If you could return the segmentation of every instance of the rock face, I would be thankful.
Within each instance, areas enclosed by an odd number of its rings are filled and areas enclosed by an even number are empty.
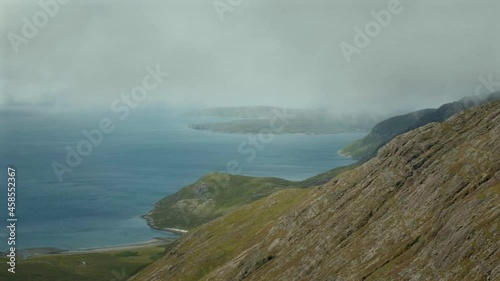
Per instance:
[[[500,280],[500,142],[500,102],[493,102],[453,116],[446,123],[432,123],[397,137],[381,149],[376,157],[356,168],[343,173],[322,187],[311,189],[289,189],[275,193],[195,229],[171,246],[164,257],[139,273],[131,280],[347,280]]]

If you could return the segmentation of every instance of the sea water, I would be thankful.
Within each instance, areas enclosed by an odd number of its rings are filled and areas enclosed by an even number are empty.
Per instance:
[[[149,228],[141,216],[153,208],[155,202],[211,172],[226,172],[228,161],[237,161],[240,165],[242,175],[279,177],[291,180],[302,180],[333,168],[350,164],[355,161],[337,155],[337,151],[351,142],[364,136],[364,132],[324,135],[274,135],[269,143],[260,143],[265,148],[256,151],[256,157],[249,162],[249,156],[238,153],[238,146],[252,135],[215,133],[188,129],[188,124],[208,121],[192,117],[185,117],[162,110],[137,110],[124,120],[115,120],[115,131],[105,135],[102,142],[87,156],[82,157],[82,162],[70,172],[64,174],[62,183],[57,177],[52,166],[55,161],[65,165],[66,147],[76,147],[79,141],[86,139],[80,131],[98,129],[100,120],[107,117],[106,112],[52,114],[37,112],[2,112],[0,131],[0,190],[5,206],[0,213],[5,223],[7,217],[6,196],[7,165],[15,166],[17,174],[16,214],[18,218],[16,244],[17,248],[52,247],[70,250],[131,244],[149,240],[155,237],[173,235]],[[0,250],[7,250],[7,232],[5,226],[0,233]]]

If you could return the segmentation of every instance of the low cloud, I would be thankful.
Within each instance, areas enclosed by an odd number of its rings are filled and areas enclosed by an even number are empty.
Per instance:
[[[373,18],[371,12],[387,8],[387,0],[370,1],[292,0],[266,0],[244,1],[221,20],[211,1],[201,0],[179,1],[66,1],[28,43],[19,45],[17,54],[9,37],[12,32],[22,37],[23,17],[31,21],[36,13],[45,9],[40,3],[49,3],[57,0],[25,1],[6,0],[0,4],[3,25],[0,44],[1,49],[0,102],[1,106],[80,109],[103,107],[141,81],[145,66],[160,64],[171,73],[168,83],[164,83],[148,100],[151,104],[164,104],[170,106],[200,106],[265,105],[296,107],[326,107],[339,111],[374,111],[435,106],[473,93],[479,75],[500,74],[498,63],[500,41],[499,36],[498,1],[490,0],[467,1],[459,0],[432,1],[428,0],[413,1],[401,0],[404,9],[351,63],[347,63],[339,45],[343,41],[352,43],[356,27],[362,27]]]

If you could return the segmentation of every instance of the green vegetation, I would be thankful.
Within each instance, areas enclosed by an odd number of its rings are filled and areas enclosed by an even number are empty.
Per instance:
[[[376,155],[377,150],[398,135],[408,131],[411,126],[417,122],[421,118],[427,114],[429,114],[435,110],[433,109],[424,109],[407,114],[390,118],[379,123],[373,128],[370,134],[361,139],[354,142],[342,149],[340,152],[343,155],[357,159],[368,159]]]
[[[155,246],[150,245],[136,248],[135,247],[134,251],[112,250],[95,253],[73,254],[60,254],[39,256],[17,261],[16,266],[16,273],[13,274],[7,271],[7,258],[1,258],[0,280],[18,281],[97,281],[126,280],[146,266],[160,258],[163,254],[167,245]]]
[[[119,253],[118,252],[117,256],[124,257],[138,256],[139,255],[137,251],[124,251]]]
[[[305,180],[301,181],[300,181],[298,185],[302,187],[310,187],[317,186],[325,184],[335,177],[346,171],[353,169],[359,165],[359,163],[356,163],[351,165],[339,167],[336,168],[309,178]]]
[[[283,127],[277,134],[333,134],[349,132],[367,131],[371,128],[367,126],[359,126],[345,122],[337,121],[339,120],[320,119],[320,120],[304,118],[294,118],[289,120],[289,124]],[[197,130],[206,130],[219,133],[232,133],[255,134],[259,133],[264,128],[270,128],[270,120],[266,119],[247,119],[243,120],[237,120],[228,122],[220,123],[189,124],[189,128]]]
[[[214,219],[236,208],[264,197],[280,189],[296,186],[297,188],[297,183],[277,178],[263,178],[224,174],[220,173],[213,173],[203,177],[193,184],[182,188],[177,192],[159,201],[153,210],[146,217],[152,226],[158,228],[172,228],[189,229]]]
[[[267,238],[267,233],[274,225],[276,220],[289,210],[303,202],[314,189],[290,188],[274,193],[267,197],[241,207],[229,213],[216,223],[206,224],[196,228],[196,237],[188,238],[194,234],[188,234],[180,246],[177,242],[171,245],[178,248],[180,253],[190,252],[185,260],[182,254],[172,258],[180,262],[173,261],[171,264],[175,271],[179,265],[190,265],[178,269],[182,274],[182,278],[173,280],[200,280],[218,266],[230,260],[249,247],[257,241],[261,241]],[[157,267],[153,265],[141,271],[139,275],[131,280],[143,280]],[[199,241],[206,241],[205,245],[195,244]],[[261,261],[269,260],[269,256],[264,256]]]
[[[210,117],[233,118],[271,118],[273,109],[274,110],[279,108],[267,106],[248,106],[246,107],[222,107],[205,109],[189,112],[183,115],[191,116]]]
[[[379,148],[383,146],[388,140],[387,138],[383,138],[375,136],[371,134],[364,138],[355,141],[344,148],[340,152],[342,155],[356,159],[366,159],[370,158],[375,155]]]
[[[333,134],[346,132],[363,131],[368,131],[374,126],[379,119],[375,120],[372,116],[364,115],[340,115],[331,113],[324,109],[286,109],[270,107],[238,107],[236,108],[221,108],[207,109],[189,113],[190,116],[218,117],[227,118],[236,118],[237,120],[215,123],[208,123],[190,124],[189,127],[196,130],[205,130],[222,133],[240,133],[257,134],[263,129],[273,127],[271,120],[278,120],[280,124],[274,124],[281,129],[273,132],[279,134]]]
[[[374,126],[369,135],[361,139],[356,141],[342,149],[340,153],[346,156],[357,159],[366,160],[375,156],[379,148],[387,143],[397,136],[428,124],[434,122],[444,122],[453,115],[475,106],[500,99],[500,92],[490,94],[477,97],[478,96],[464,98],[459,101],[445,104],[436,109],[425,109],[416,111],[403,115],[393,117],[383,121]]]
[[[500,101],[461,114],[444,125],[434,124],[420,128],[402,136],[383,149],[376,159],[344,173],[319,188],[287,188],[227,213],[224,217],[197,227],[175,242],[162,258],[139,272],[132,280],[327,280],[332,276],[345,280],[500,280],[498,268],[498,207],[500,203],[500,170],[498,132],[500,128]]]
[[[342,172],[353,168],[357,165],[352,165],[344,167],[340,167],[302,181],[292,181],[276,178],[265,178],[217,173],[208,174],[200,179],[195,183],[182,188],[177,192],[164,198],[157,203],[152,211],[145,216],[151,226],[155,228],[167,228],[190,229],[215,219],[239,207],[250,203],[267,196],[281,189],[297,187],[307,187],[320,185],[324,184]]]
[[[265,197],[275,198],[267,202],[274,202],[272,208],[266,207],[260,203],[256,213],[239,211],[230,213],[227,223],[233,224],[243,220],[253,221],[252,228],[254,232],[246,233],[238,238],[250,243],[253,233],[264,227],[268,227],[270,222],[287,210],[291,206],[300,202],[309,189],[291,187],[305,187],[323,184],[342,172],[351,169],[353,166],[337,168],[302,181],[295,182],[277,178],[267,178],[251,177],[216,173],[205,176],[193,184],[183,188],[176,193],[161,200],[150,214],[149,220],[162,227],[170,227],[190,229],[228,213],[240,207],[253,208],[251,203]],[[124,250],[112,250],[93,253],[71,254],[51,254],[38,256],[18,261],[16,265],[16,274],[7,272],[7,258],[0,259],[2,266],[0,273],[0,280],[25,281],[57,281],[61,280],[82,281],[95,281],[126,280],[154,261],[160,259],[163,255],[174,244],[168,244],[160,246],[147,246]],[[241,249],[228,244],[220,248],[221,256],[227,251],[235,252]],[[203,275],[204,269],[192,268],[198,270],[197,276]],[[286,188],[287,192],[280,192],[276,195],[268,196]],[[253,215],[261,217],[253,219]],[[47,250],[46,253],[56,252]],[[218,229],[220,233],[225,229]]]

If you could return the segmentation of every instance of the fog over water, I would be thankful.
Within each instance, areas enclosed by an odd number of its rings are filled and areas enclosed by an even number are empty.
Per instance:
[[[146,67],[158,65],[171,75],[151,92],[144,104],[164,105],[173,108],[245,105],[267,105],[297,107],[327,107],[337,111],[381,111],[406,110],[435,106],[473,93],[480,76],[491,76],[499,82],[499,0],[439,0],[400,1],[397,14],[392,13],[390,21],[357,53],[352,54],[350,64],[340,46],[342,42],[355,46],[356,26],[362,31],[374,18],[370,11],[378,12],[395,4],[388,0],[365,1],[315,0],[273,0],[233,1],[233,7],[213,5],[218,2],[204,0],[132,1],[70,1],[66,4],[57,4],[57,11],[29,39],[22,34],[27,21],[34,23],[37,13],[56,8],[41,7],[38,1],[5,0],[0,3],[1,48],[0,103],[2,107],[67,111],[99,107],[108,108],[112,101],[141,83]]]
[[[140,216],[150,211],[158,200],[177,191],[182,187],[191,184],[210,172],[227,172],[227,163],[234,160],[240,162],[242,175],[269,177],[279,177],[291,180],[302,180],[333,168],[351,164],[356,161],[337,155],[337,151],[351,142],[364,136],[363,132],[328,135],[277,135],[258,152],[252,161],[247,161],[248,155],[239,153],[237,147],[250,136],[243,134],[218,134],[188,129],[187,124],[196,120],[189,118],[173,117],[163,111],[140,110],[125,122],[116,124],[116,131],[106,136],[100,145],[94,148],[91,154],[82,158],[82,162],[70,172],[63,174],[63,182],[59,181],[52,167],[53,160],[66,164],[67,146],[74,147],[85,137],[79,131],[84,128],[93,128],[99,117],[77,114],[62,118],[40,114],[14,114],[5,131],[0,129],[0,164],[3,171],[6,165],[15,166],[17,175],[16,212],[19,219],[17,248],[52,247],[75,250],[74,249],[121,245],[147,241],[155,237],[172,236],[165,232],[150,229]],[[9,247],[5,242],[8,234],[3,227],[0,233],[0,252]],[[0,192],[6,192],[6,187],[1,187]]]

